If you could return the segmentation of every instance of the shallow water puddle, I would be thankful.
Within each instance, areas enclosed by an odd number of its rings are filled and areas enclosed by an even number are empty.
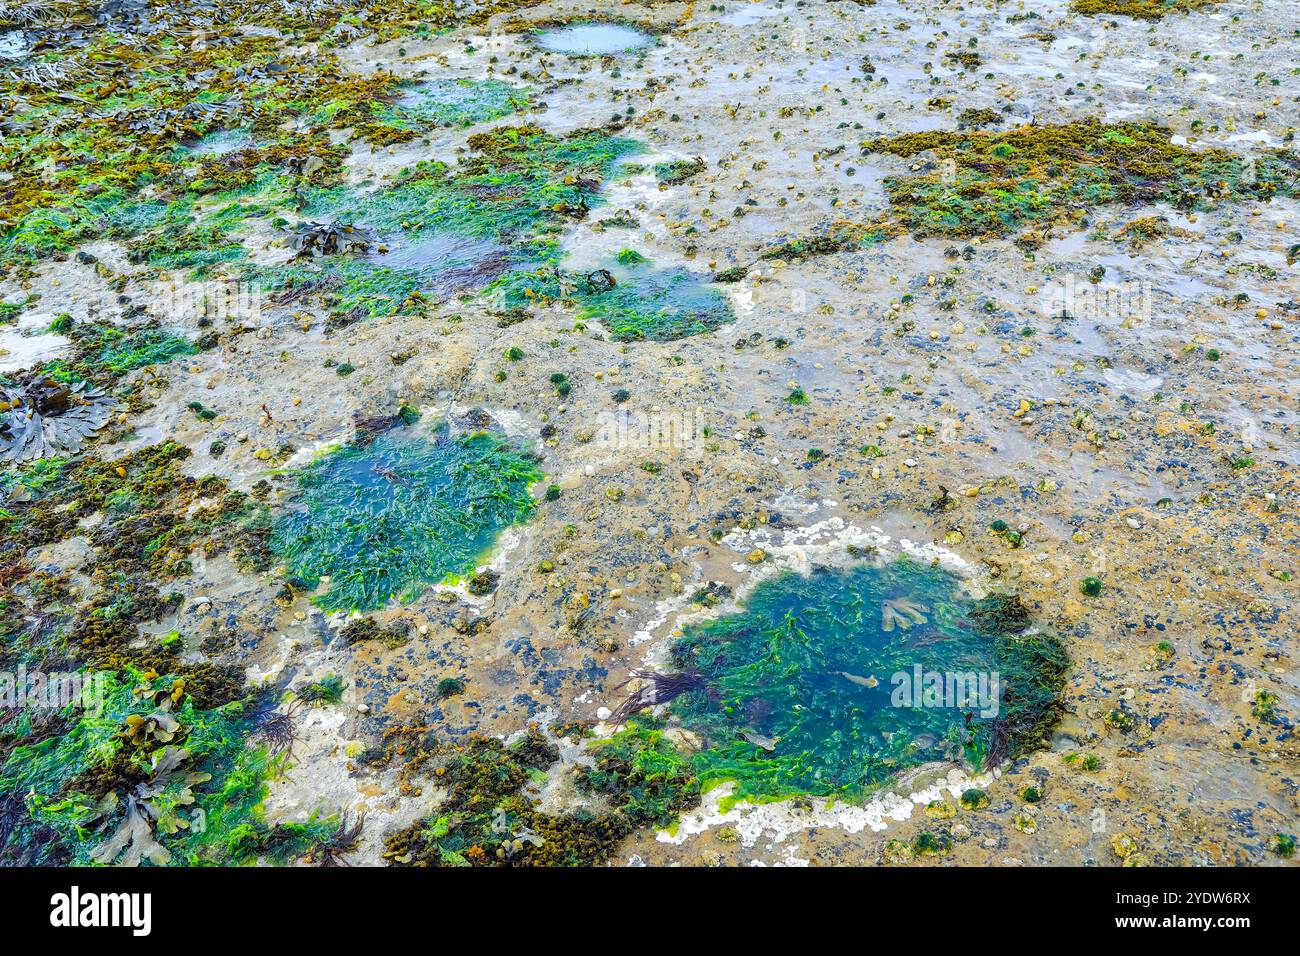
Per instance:
[[[591,273],[587,278],[589,287],[580,293],[581,315],[586,319],[599,322],[615,341],[668,341],[709,332],[735,320],[726,296],[716,289],[703,284],[705,280],[681,268],[658,269],[646,263],[628,268],[615,267],[609,271],[617,283],[610,288],[590,287],[591,278],[602,272]]]
[[[420,289],[443,297],[480,286],[507,270],[510,263],[507,249],[488,239],[471,237],[445,232],[432,231],[412,236],[402,236],[393,241],[382,241],[376,250],[366,257],[375,267],[418,273]]]
[[[190,152],[196,155],[215,156],[221,156],[240,151],[254,145],[254,139],[249,131],[238,129],[214,131],[201,138],[190,147]]]
[[[720,18],[720,22],[733,26],[742,27],[749,26],[771,17],[779,15],[783,12],[781,6],[754,2],[749,2],[740,5],[738,8],[728,11]]]
[[[574,24],[545,31],[538,36],[537,43],[544,49],[551,52],[574,55],[610,55],[643,49],[653,44],[654,38],[648,34],[630,27],[618,24],[593,23],[589,24]]]
[[[277,522],[271,548],[282,555],[293,576],[309,589],[328,583],[328,590],[315,601],[326,610],[371,610],[397,596],[414,597],[428,585],[470,572],[505,527],[528,518],[535,506],[528,488],[542,476],[529,456],[501,435],[486,432],[452,435],[444,424],[431,429],[418,426],[391,429],[370,441],[351,444],[319,458],[300,472],[296,508]]]
[[[29,313],[21,317],[17,323],[0,327],[0,372],[9,372],[30,368],[39,363],[58,358],[69,346],[69,340],[65,335],[48,331],[51,316],[34,313]]]
[[[977,768],[996,763],[1041,737],[1052,721],[1064,656],[1049,637],[1026,632],[1029,621],[1015,600],[970,598],[952,574],[903,559],[890,564],[814,570],[808,577],[792,572],[760,584],[739,612],[687,628],[671,650],[678,680],[691,688],[672,701],[670,713],[704,742],[694,761],[702,783],[734,780],[736,797],[767,799],[799,794],[861,796],[907,768],[941,760]]]
[[[503,117],[527,107],[529,100],[529,91],[499,80],[437,79],[422,82],[405,90],[393,105],[402,114],[444,126],[469,125]]]

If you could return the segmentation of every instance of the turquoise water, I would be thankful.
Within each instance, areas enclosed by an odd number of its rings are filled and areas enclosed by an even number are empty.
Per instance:
[[[316,601],[327,610],[368,610],[381,606],[394,597],[409,597],[449,576],[467,574],[504,528],[531,515],[535,504],[528,488],[542,476],[533,463],[501,436],[488,433],[450,436],[444,425],[432,430],[418,426],[390,430],[366,443],[345,446],[312,463],[299,475],[299,493],[293,509],[276,522],[271,548],[284,558],[291,574],[307,586],[315,588],[323,576],[330,576],[329,590]]]
[[[819,569],[807,577],[790,573],[759,585],[740,612],[688,628],[673,648],[674,663],[684,672],[699,672],[700,686],[673,701],[670,713],[705,740],[705,749],[694,758],[702,781],[735,780],[742,796],[775,797],[799,793],[859,796],[911,766],[942,759],[980,768],[989,752],[994,724],[1026,726],[1021,706],[1040,668],[1032,663],[1040,639],[1010,637],[996,619],[980,615],[990,606],[972,601],[948,572],[901,560],[882,567],[867,565],[844,570]]]
[[[645,48],[653,44],[654,37],[633,28],[617,24],[576,24],[545,31],[538,38],[538,44],[544,49],[552,52],[576,55],[611,55]]]

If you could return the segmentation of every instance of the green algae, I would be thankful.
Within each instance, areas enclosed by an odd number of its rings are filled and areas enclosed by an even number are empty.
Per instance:
[[[328,824],[314,821],[296,826],[302,833],[280,835],[273,846],[233,841],[237,831],[277,832],[262,821],[261,808],[269,780],[283,771],[286,757],[246,743],[257,731],[257,712],[240,670],[203,663],[182,665],[176,653],[181,641],[175,632],[150,647],[136,648],[137,622],[154,617],[164,603],[106,564],[110,584],[87,606],[79,607],[71,630],[66,630],[68,592],[52,580],[46,588],[30,587],[30,595],[56,637],[4,627],[6,666],[19,658],[33,671],[55,670],[66,680],[70,664],[87,688],[61,710],[37,715],[26,707],[0,731],[0,787],[9,797],[3,811],[8,818],[0,840],[0,859],[11,862],[78,865],[146,860],[154,864],[238,863],[263,858],[284,862],[304,851]],[[94,496],[84,474],[69,479],[70,485]],[[150,658],[171,673],[163,678],[139,660]],[[17,593],[11,590],[3,601],[7,617]]]
[[[84,376],[99,379],[115,379],[145,366],[166,364],[176,358],[195,354],[200,351],[198,345],[181,335],[170,332],[153,323],[129,327],[99,322],[77,323],[69,332],[77,357],[70,367]]]
[[[705,741],[693,764],[705,790],[725,780],[736,783],[733,799],[770,800],[801,794],[859,799],[907,768],[943,758],[979,768],[1040,745],[1056,714],[1065,665],[1064,652],[1051,637],[1026,631],[1027,619],[1013,601],[971,601],[947,572],[901,560],[890,565],[816,570],[809,576],[787,574],[759,585],[740,612],[687,628],[673,650],[674,664],[699,678],[700,686],[674,699],[668,713]],[[943,691],[964,678],[968,694]]]
[[[285,295],[299,294],[304,291],[317,292],[332,315],[354,318],[377,317],[421,312],[428,300],[422,292],[424,278],[419,270],[380,268],[361,258],[337,257],[326,264],[291,264],[246,274],[270,291]]]
[[[315,705],[336,704],[340,702],[348,684],[339,675],[332,674],[303,688],[297,694],[297,698],[307,703]]]
[[[585,292],[580,285],[577,297],[580,317],[585,320],[599,322],[613,341],[669,341],[710,332],[735,320],[726,298],[720,291],[706,287],[702,278],[682,269],[643,269],[608,290],[597,291],[588,285]]]
[[[309,156],[323,161],[310,179],[337,175],[340,156],[323,135],[330,124],[309,122],[295,132],[283,127],[288,120],[311,116],[322,103],[368,104],[389,92],[397,81],[384,74],[363,78],[347,73],[332,55],[290,56],[276,38],[242,36],[228,44],[194,48],[171,37],[146,47],[113,30],[101,31],[60,51],[57,62],[75,81],[50,86],[9,76],[0,114],[12,132],[0,145],[0,164],[16,174],[0,204],[0,253],[13,262],[67,250],[93,237],[129,238],[162,222],[183,228],[153,237],[163,248],[140,253],[161,263],[210,264],[237,256],[234,244],[222,240],[218,254],[209,248],[219,236],[187,222],[199,197],[220,195],[278,178],[283,196],[288,197]],[[202,156],[181,148],[210,134],[235,127],[250,129],[268,142],[230,157]],[[205,92],[196,98],[188,92],[194,75],[205,75]],[[345,124],[348,115],[342,110],[332,118]]]
[[[0,555],[9,570],[0,588],[9,639],[3,650],[37,663],[50,655],[98,670],[117,670],[130,666],[176,672],[181,669],[177,645],[141,634],[141,627],[175,610],[175,599],[158,591],[164,581],[190,573],[190,554],[198,547],[209,557],[226,551],[242,570],[264,570],[270,560],[264,542],[270,531],[268,510],[249,494],[232,491],[219,478],[194,479],[180,469],[190,452],[184,447],[169,441],[108,461],[87,458],[46,473],[28,500],[11,500],[0,514]],[[95,550],[95,575],[87,598],[74,602],[59,589],[39,589],[41,578],[26,561],[27,551],[83,534]],[[84,528],[81,523],[97,515],[99,520]],[[191,674],[206,665],[185,668]]]
[[[1070,11],[1086,15],[1117,15],[1155,21],[1175,13],[1187,13],[1214,5],[1215,0],[1071,0]]]
[[[542,474],[533,461],[508,440],[487,432],[451,436],[444,424],[429,432],[395,428],[365,444],[347,445],[316,460],[299,474],[299,496],[295,509],[276,521],[270,548],[282,557],[293,576],[313,589],[328,575],[330,589],[315,600],[326,610],[371,610],[398,596],[409,597],[428,585],[468,573],[505,527],[529,518],[535,506],[528,489]]]
[[[401,747],[408,753],[415,751],[413,764],[431,760],[438,763],[435,773],[446,794],[431,814],[386,838],[384,858],[391,865],[425,867],[462,866],[586,866],[607,862],[621,839],[631,832],[632,825],[621,813],[580,809],[559,815],[540,811],[527,786],[540,781],[559,758],[558,749],[534,726],[523,737],[508,746],[502,740],[475,735],[462,744],[446,745],[423,740]]]
[[[133,258],[160,268],[208,268],[245,259],[246,251],[232,234],[246,218],[265,217],[296,202],[300,191],[337,182],[348,147],[330,142],[330,130],[351,128],[353,135],[379,143],[405,139],[435,125],[469,125],[509,114],[528,105],[530,94],[497,80],[432,85],[429,94],[408,107],[395,107],[402,83],[389,73],[351,74],[327,46],[307,53],[291,49],[291,36],[243,34],[240,27],[270,26],[281,32],[290,22],[301,36],[324,36],[351,11],[344,4],[325,4],[318,19],[250,4],[223,8],[219,27],[231,38],[223,43],[190,43],[162,24],[173,22],[187,33],[200,23],[214,24],[212,9],[184,2],[149,10],[149,27],[162,28],[157,42],[142,44],[129,31],[96,22],[92,8],[60,10],[63,25],[73,31],[41,55],[41,68],[0,77],[0,167],[13,174],[0,204],[0,258],[18,264],[67,251],[92,238],[130,239]],[[349,30],[386,37],[482,22],[495,13],[515,9],[517,0],[477,4],[472,11],[450,4],[399,1],[367,13],[364,22],[348,15]],[[44,70],[60,78],[60,83],[35,78]]]
[[[337,29],[389,39],[408,34],[427,35],[478,23],[521,6],[521,0],[464,5],[413,0],[395,0],[358,17],[351,3],[323,3],[300,9],[273,9],[259,3],[223,4],[218,18],[210,6],[182,1],[134,18],[128,31],[115,20],[103,21],[93,4],[60,4],[60,30],[53,30],[31,70],[13,70],[0,77],[0,120],[6,125],[0,167],[14,175],[0,200],[0,255],[17,263],[63,251],[105,234],[128,239],[170,205],[275,176],[286,195],[301,186],[320,186],[337,177],[347,148],[329,143],[328,130],[351,126],[363,138],[383,133],[383,112],[399,92],[399,80],[384,72],[361,76],[346,71],[330,48]],[[513,111],[523,100],[488,81],[428,109],[428,121],[475,122]],[[160,263],[209,265],[239,256],[233,244],[212,253],[202,232],[190,236],[196,246],[159,252]],[[207,25],[227,35],[224,43],[191,43],[186,36]],[[293,36],[326,42],[308,52],[291,50]],[[230,150],[204,153],[203,146],[221,136],[233,139]],[[136,42],[136,29],[152,36],[147,43]]]
[[[129,813],[146,804],[150,834],[148,859],[157,864],[241,863],[264,857],[283,862],[304,852],[331,827],[323,820],[299,826],[300,832],[269,847],[247,839],[249,832],[268,832],[261,809],[270,779],[283,771],[284,760],[246,742],[255,730],[251,697],[204,708],[186,688],[186,680],[128,668],[120,673],[104,671],[93,673],[96,707],[70,704],[59,717],[66,724],[62,733],[46,736],[28,733],[29,741],[10,747],[0,768],[0,790],[22,795],[25,813],[5,840],[4,853],[29,861],[78,865],[114,860],[98,851]],[[158,712],[160,704],[177,728],[162,741],[138,735],[131,729]],[[184,774],[160,770],[169,764],[184,768]]]
[[[691,160],[681,159],[673,160],[659,163],[654,166],[654,172],[658,182],[667,185],[678,185],[686,182],[706,169],[708,164],[701,158],[697,157]]]
[[[604,795],[634,827],[669,827],[675,822],[680,812],[698,804],[700,786],[690,760],[665,736],[663,723],[643,714],[629,721],[610,738],[592,743],[590,754],[594,763],[578,772],[577,785],[581,792]]]
[[[1089,119],[1055,126],[1025,126],[1004,132],[968,129],[911,133],[863,141],[862,154],[889,154],[912,160],[915,174],[885,178],[889,210],[868,223],[837,221],[815,236],[798,237],[763,250],[759,258],[797,262],[813,257],[863,249],[906,233],[918,238],[1004,237],[1029,250],[1039,246],[1050,226],[1081,224],[1094,209],[1107,205],[1145,206],[1164,203],[1183,210],[1201,210],[1222,202],[1262,201],[1298,195],[1300,179],[1300,156],[1282,148],[1245,156],[1220,148],[1194,149],[1173,143],[1168,128],[1140,123],[1105,124]]]
[[[8,496],[20,489],[28,496],[38,496],[60,479],[68,463],[67,459],[58,456],[38,459],[24,464],[16,468],[0,471],[0,493]]]
[[[566,300],[576,304],[580,321],[599,323],[613,341],[668,341],[711,332],[735,320],[726,295],[706,284],[708,279],[681,268],[654,268],[638,252],[630,256],[618,254],[614,270],[599,270],[586,274],[565,272],[552,265],[532,271],[511,271],[487,286],[484,293],[497,299],[505,310]]]
[[[1300,158],[1282,149],[1247,158],[1223,149],[1195,150],[1172,143],[1168,128],[1136,123],[1107,124],[1087,120],[1056,126],[1028,126],[1005,132],[943,131],[907,134],[865,141],[863,153],[886,153],[910,159],[927,153],[937,161],[920,175],[886,178],[890,223],[916,235],[949,237],[1003,236],[1084,213],[1097,206],[1112,203],[1139,205],[1167,203],[1181,209],[1198,208],[1219,200],[1260,200],[1295,194]]]
[[[363,224],[398,245],[455,240],[481,240],[483,245],[452,269],[445,261],[424,267],[385,267],[383,257],[330,256],[313,263],[261,270],[257,279],[270,289],[320,288],[333,311],[361,315],[390,315],[410,310],[424,302],[424,292],[494,287],[506,272],[505,285],[527,283],[509,271],[523,264],[555,263],[559,257],[557,239],[565,224],[585,217],[589,209],[600,204],[599,190],[623,157],[641,148],[635,142],[595,130],[580,130],[562,139],[533,126],[503,127],[469,137],[470,155],[455,167],[439,162],[422,162],[403,172],[393,185],[364,195],[341,188],[317,190],[309,194],[304,212],[313,218]],[[438,284],[437,276],[454,273],[455,287]]]
[[[405,130],[420,131],[439,126],[465,127],[478,123],[489,122],[529,108],[532,98],[532,91],[495,79],[476,80],[459,79],[455,80],[437,80],[421,83],[409,89],[393,104],[375,107],[376,122]]]
[[[0,303],[0,325],[11,324],[15,323],[26,308],[30,302],[30,298],[25,298],[22,302],[10,303]]]
[[[567,220],[584,217],[588,209],[599,202],[598,191],[621,158],[641,148],[636,143],[596,130],[581,130],[561,139],[535,126],[503,127],[469,137],[470,155],[455,167],[437,161],[423,161],[406,171],[393,186],[365,196],[355,196],[344,190],[322,191],[311,197],[305,213],[362,222],[383,232],[434,229],[483,238],[516,239],[557,232]]]

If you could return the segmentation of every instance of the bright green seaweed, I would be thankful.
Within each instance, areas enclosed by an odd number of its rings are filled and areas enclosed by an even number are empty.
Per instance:
[[[902,560],[883,566],[865,565],[846,570],[818,569],[808,577],[790,573],[758,586],[741,612],[688,628],[673,649],[676,665],[699,676],[699,686],[674,700],[669,712],[706,741],[694,766],[705,788],[727,779],[736,782],[735,798],[774,799],[797,794],[859,798],[899,772],[930,761],[951,760],[979,768],[1036,745],[1054,718],[1065,665],[1064,652],[1050,636],[1024,632],[1028,621],[1015,599],[971,600],[948,572]],[[970,675],[977,683],[963,685],[974,694],[925,698],[926,675]]]
[[[277,522],[270,546],[285,559],[292,575],[314,588],[324,575],[330,578],[329,590],[316,600],[326,610],[370,610],[397,596],[408,596],[433,583],[469,572],[503,528],[528,518],[535,506],[529,488],[543,476],[532,459],[503,437],[487,432],[451,436],[444,424],[431,432],[397,429],[378,436],[369,444],[351,444],[324,456],[305,468],[299,478],[300,498],[297,508]]]
[[[178,865],[249,861],[263,854],[282,862],[303,852],[333,829],[333,822],[321,820],[279,829],[272,842],[265,839],[271,830],[261,818],[269,780],[283,770],[287,755],[272,756],[265,745],[252,745],[248,739],[256,730],[251,698],[208,709],[199,708],[181,681],[128,668],[119,675],[110,671],[82,672],[90,688],[84,696],[96,706],[83,707],[81,698],[62,711],[68,731],[13,748],[0,768],[0,792],[22,797],[27,813],[9,836],[10,847],[30,845],[37,861],[46,853],[66,852],[75,866],[115,861],[104,848],[128,811],[130,798],[147,808],[148,826],[136,839],[150,846],[150,862]],[[128,720],[148,718],[174,691],[181,703],[163,707],[178,726],[168,742],[132,731]],[[183,754],[173,773],[158,770],[168,749]]]
[[[458,239],[482,241],[467,260],[457,264],[454,289],[482,289],[509,269],[524,264],[535,267],[559,261],[558,237],[567,223],[583,219],[600,201],[599,190],[623,158],[641,148],[633,141],[594,130],[580,130],[562,139],[533,126],[505,126],[469,137],[470,155],[456,166],[434,161],[421,162],[403,173],[392,186],[362,196],[343,187],[312,191],[303,214],[318,221],[335,220],[370,227],[383,243],[400,246]],[[427,290],[445,296],[452,288],[437,279],[447,269],[432,262],[424,267],[389,267],[381,257],[329,256],[319,261],[266,270],[257,277],[270,289],[312,284],[323,285],[336,312],[359,311],[371,315],[391,315],[409,308],[413,295]]]
[[[488,286],[487,293],[497,295],[506,308],[516,308],[548,300],[572,299],[578,306],[580,319],[601,324],[613,341],[669,341],[710,332],[735,320],[725,294],[704,284],[705,280],[681,268],[657,269],[642,261],[612,263],[612,269],[585,274],[567,273],[552,267],[529,272],[517,271],[506,274]]]

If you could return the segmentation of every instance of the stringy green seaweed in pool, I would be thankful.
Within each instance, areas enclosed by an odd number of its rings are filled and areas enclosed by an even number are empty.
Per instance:
[[[844,570],[817,569],[807,577],[789,573],[758,586],[741,612],[689,627],[673,649],[674,663],[686,673],[698,675],[698,686],[673,700],[668,713],[706,742],[693,761],[705,789],[724,781],[736,782],[732,799],[770,800],[800,794],[860,799],[901,771],[932,761],[949,760],[977,769],[1040,745],[1056,715],[1066,660],[1060,645],[1046,634],[1024,634],[1028,621],[1016,599],[970,600],[952,574],[903,559],[881,567],[870,565]],[[932,700],[921,707],[923,687],[912,687],[918,665],[924,674],[1000,676],[1001,698],[990,702],[991,682],[981,686],[977,701]],[[893,699],[900,685],[918,696]]]
[[[420,132],[438,126],[464,127],[497,119],[527,109],[531,102],[531,90],[514,86],[498,79],[442,79],[420,83],[407,89],[392,105],[377,105],[374,109],[375,123],[413,132]]]
[[[599,322],[613,341],[669,341],[713,331],[735,320],[726,295],[704,284],[705,280],[681,268],[653,268],[643,259],[618,263],[624,267],[584,274],[564,272],[552,266],[531,272],[517,271],[506,274],[486,287],[485,294],[496,297],[503,309],[515,309],[534,304],[542,305],[556,301],[571,301],[577,303],[579,320]]]
[[[329,590],[315,600],[325,610],[371,610],[398,596],[409,599],[428,585],[470,572],[505,527],[526,520],[536,508],[529,487],[543,476],[532,458],[504,437],[488,432],[452,436],[444,423],[428,434],[403,427],[388,431],[367,444],[352,444],[328,453],[305,468],[299,476],[300,498],[296,509],[276,522],[270,547],[283,557],[292,575],[313,589],[324,575],[330,578]]]
[[[466,289],[486,286],[514,264],[558,262],[558,238],[566,223],[580,220],[601,201],[598,193],[621,159],[640,149],[637,143],[596,130],[580,130],[562,139],[533,126],[507,126],[469,137],[470,155],[455,166],[426,160],[403,172],[395,185],[364,196],[343,188],[316,190],[308,195],[304,215],[314,219],[357,223],[375,229],[382,243],[416,244],[438,233],[488,241],[476,270],[462,263],[457,278]],[[304,285],[320,285],[335,311],[383,315],[405,311],[415,305],[437,269],[389,268],[360,257],[328,256],[316,262],[263,270],[256,277],[269,289],[286,289]]]
[[[670,341],[712,331],[735,320],[725,294],[703,285],[701,279],[682,269],[639,270],[611,288],[599,291],[586,281],[579,286],[580,318],[600,322],[613,341]]]
[[[599,130],[580,130],[561,139],[535,126],[507,126],[471,136],[467,143],[471,154],[454,167],[438,161],[422,161],[402,174],[395,186],[359,197],[345,189],[323,190],[312,193],[305,211],[309,216],[343,218],[376,228],[381,234],[433,228],[471,236],[496,239],[527,238],[544,232],[559,233],[565,222],[584,218],[589,208],[599,202],[598,191],[620,159],[641,148],[634,141],[609,135]]]

